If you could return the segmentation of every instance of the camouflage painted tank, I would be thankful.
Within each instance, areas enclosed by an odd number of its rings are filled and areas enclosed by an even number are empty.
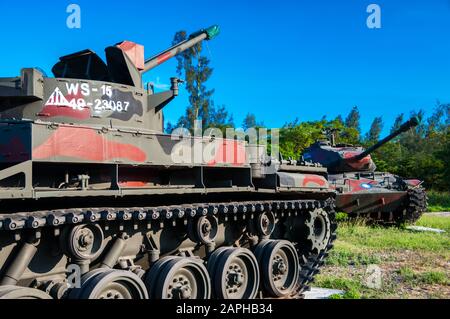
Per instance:
[[[318,272],[335,238],[335,195],[326,178],[326,169],[315,166],[287,165],[265,160],[265,148],[240,141],[209,137],[171,136],[163,133],[163,110],[179,93],[179,80],[173,77],[171,90],[154,94],[152,87],[142,85],[142,74],[202,41],[211,39],[218,34],[218,26],[192,34],[189,39],[145,61],[143,46],[128,41],[106,48],[106,63],[90,49],[62,57],[52,70],[55,78],[46,77],[39,69],[23,69],[19,77],[0,78],[0,298],[139,299],[253,298],[266,297],[285,298],[298,296]],[[200,160],[185,161],[187,155],[196,153],[196,147],[206,150]]]
[[[420,121],[416,118],[412,118],[397,130],[368,149],[347,145],[335,143],[334,131],[329,133],[329,140],[317,142],[305,151],[304,159],[320,164],[328,168],[330,186],[338,192],[336,202],[338,210],[348,213],[352,217],[362,217],[375,221],[389,223],[415,223],[427,209],[427,197],[421,181],[414,179],[406,179],[386,172],[376,172],[376,166],[370,154],[399,135],[418,125]]]

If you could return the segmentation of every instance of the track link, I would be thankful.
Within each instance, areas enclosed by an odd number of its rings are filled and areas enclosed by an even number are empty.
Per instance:
[[[407,201],[397,214],[396,218],[397,224],[413,224],[419,220],[423,214],[427,209],[428,205],[427,200],[427,196],[424,188],[420,187],[412,188],[408,189]]]
[[[326,208],[328,215],[330,223],[330,233],[328,241],[325,248],[318,252],[306,249],[301,252],[301,256],[303,256],[303,261],[300,276],[298,292],[298,295],[303,297],[303,293],[310,290],[310,285],[314,280],[315,276],[320,273],[320,268],[324,265],[326,260],[329,255],[330,250],[332,250],[334,246],[334,243],[337,238],[337,232],[338,224],[336,220],[336,214],[333,205],[327,205]]]

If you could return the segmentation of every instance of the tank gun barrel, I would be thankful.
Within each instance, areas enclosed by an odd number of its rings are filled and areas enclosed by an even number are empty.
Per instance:
[[[412,128],[417,126],[420,122],[419,118],[417,117],[412,117],[410,120],[402,124],[399,129],[395,131],[369,148],[360,154],[354,157],[350,158],[352,160],[360,160],[364,158],[374,151],[376,150],[396,137]]]
[[[188,39],[179,43],[168,49],[158,54],[153,57],[146,60],[144,69],[141,73],[146,73],[159,65],[181,53],[191,48],[197,44],[205,40],[209,41],[219,35],[220,29],[218,25],[214,25],[206,29],[203,29],[190,35]]]

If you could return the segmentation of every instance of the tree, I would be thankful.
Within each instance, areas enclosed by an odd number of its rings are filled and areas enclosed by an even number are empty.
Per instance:
[[[450,133],[448,117],[448,106],[438,103],[433,113],[427,119],[423,110],[411,112],[411,116],[417,116],[421,121],[419,126],[404,133],[391,142],[374,152],[373,157],[376,164],[379,170],[393,173],[406,178],[416,178],[424,181],[424,186],[428,189],[441,190],[445,191],[449,189],[450,183],[450,165],[448,160],[449,156],[450,144],[449,139]],[[394,124],[392,131],[399,128],[403,121],[403,115],[399,115]]]
[[[343,120],[341,114],[334,119],[335,120],[329,121],[324,124],[326,129],[330,130],[334,130],[339,134],[335,135],[336,139],[336,143],[341,144],[358,144],[359,139],[358,132],[356,129],[352,128],[347,128]]]
[[[178,125],[191,130],[194,126],[194,121],[200,119],[202,120],[202,124],[204,129],[209,126],[210,114],[210,110],[212,103],[212,97],[214,90],[208,90],[205,84],[209,79],[213,73],[213,69],[209,67],[210,61],[206,57],[201,55],[202,51],[202,43],[199,43],[192,48],[185,51],[177,56],[177,74],[181,77],[183,77],[186,83],[186,89],[189,94],[189,105],[186,109],[185,115],[180,118]],[[179,31],[174,35],[173,46],[187,39],[187,35],[186,31]]]
[[[233,116],[227,111],[225,106],[224,105],[220,106],[217,108],[213,105],[211,105],[209,115],[209,120],[208,127],[212,128],[216,128],[221,130],[224,137],[225,137],[227,127],[228,128],[233,128],[234,126]]]
[[[351,111],[347,117],[345,121],[345,128],[346,128],[340,135],[340,137],[348,143],[353,144],[359,144],[360,140],[360,114],[357,106],[354,106]]]
[[[168,122],[167,122],[165,126],[165,130],[164,130],[166,134],[172,134],[172,133],[176,128],[170,121]]]
[[[248,130],[250,128],[259,128],[264,126],[264,123],[258,123],[256,119],[256,116],[252,113],[248,113],[244,119],[242,126],[244,130]]]
[[[350,112],[346,119],[345,124],[348,128],[353,128],[360,132],[360,115],[359,110],[357,106],[354,106]]]
[[[440,177],[435,181],[435,188],[439,190],[443,190],[448,191],[450,188],[450,165],[449,161],[450,155],[450,130],[447,125],[446,130],[442,134],[442,140],[441,147],[437,149],[434,153],[435,158],[443,164],[442,169],[440,173]]]
[[[334,121],[337,123],[343,124],[342,125],[342,126],[344,125],[344,121],[342,117],[342,115],[338,115],[335,119]]]
[[[424,119],[425,119],[425,111],[421,109],[422,110],[416,111],[412,111],[410,117],[417,117],[419,120],[419,124],[415,129],[411,129],[410,131],[412,136],[423,138],[425,136],[427,128],[426,127]]]
[[[404,118],[404,114],[402,113],[397,116],[391,129],[390,133],[392,133],[399,129],[402,124],[403,124]]]
[[[367,142],[365,143],[372,143],[377,141],[380,139],[380,135],[383,128],[383,122],[382,117],[376,117],[372,123],[370,129],[366,135],[365,141]]]
[[[326,121],[307,122],[299,123],[297,119],[294,122],[288,123],[280,130],[280,151],[284,158],[300,159],[304,150],[315,142],[323,137],[323,132],[326,127]]]
[[[433,114],[429,117],[427,121],[428,125],[427,130],[427,135],[443,131],[449,124],[449,120],[450,104],[442,104],[438,101],[434,110]]]

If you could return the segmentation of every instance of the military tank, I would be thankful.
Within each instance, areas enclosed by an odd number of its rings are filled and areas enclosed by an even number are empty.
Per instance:
[[[164,134],[163,110],[179,93],[180,80],[172,77],[170,90],[155,93],[151,85],[143,85],[143,75],[176,55],[218,35],[220,27],[215,26],[195,32],[186,40],[146,60],[143,46],[127,40],[105,49],[106,62],[89,49],[62,57],[52,70],[54,77],[48,77],[38,68],[23,68],[20,76],[0,79],[0,299],[209,299],[298,298],[317,274],[336,238],[335,193],[328,182],[326,169],[317,166],[289,165],[265,160],[266,148],[235,139]]]
[[[335,131],[329,131],[327,140],[317,142],[304,151],[304,159],[315,163],[319,163],[327,168],[330,174],[329,179],[332,188],[337,191],[336,205],[338,210],[346,213],[352,218],[358,217],[382,224],[399,224],[416,222],[427,209],[427,199],[425,189],[421,186],[423,182],[415,179],[406,179],[390,173],[376,171],[376,166],[370,154],[399,135],[418,125],[419,119],[414,116],[397,130],[368,149],[358,146],[343,144],[336,144]]]

